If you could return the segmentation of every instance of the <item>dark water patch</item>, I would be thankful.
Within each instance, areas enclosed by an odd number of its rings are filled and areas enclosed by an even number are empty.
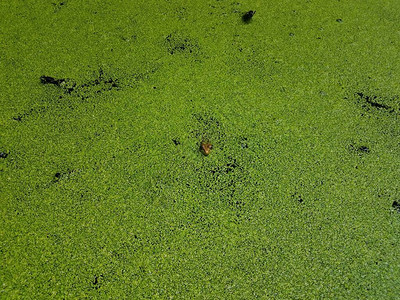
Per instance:
[[[247,173],[241,164],[239,164],[236,158],[229,156],[223,164],[211,167],[208,172],[204,173],[200,179],[200,186],[210,195],[218,195],[221,202],[227,205],[237,213],[240,214],[246,204],[242,196],[242,188],[247,181]]]
[[[176,138],[175,138],[171,140],[173,141],[173,143],[177,146],[181,144],[180,140]]]
[[[350,151],[359,155],[369,154],[371,151],[369,147],[365,145],[359,145],[349,144],[348,149]]]
[[[32,115],[35,115],[46,112],[48,109],[48,105],[42,105],[42,106],[31,108],[12,117],[12,119],[18,122],[21,122]]]
[[[78,85],[74,85],[72,89],[68,89],[66,92],[69,94],[73,94],[79,97],[83,100],[112,90],[119,90],[121,87],[118,78],[114,78],[111,76],[106,76],[102,68],[100,68],[97,75],[95,79],[87,81],[82,84]]]
[[[20,114],[14,117],[11,118],[14,120],[20,122],[23,120],[21,119],[25,116],[22,114]]]
[[[9,154],[10,153],[6,152],[0,151],[0,158],[3,159],[7,158]]]
[[[366,146],[361,146],[356,149],[360,152],[367,153],[371,152],[370,151],[370,149]]]
[[[299,203],[300,203],[300,204],[304,202],[304,199],[301,194],[300,194],[296,192],[295,193],[291,195],[292,199],[293,199]]]
[[[356,92],[355,95],[357,96],[357,100],[361,105],[364,109],[369,110],[373,109],[385,111],[389,113],[391,113],[395,112],[395,109],[384,102],[386,102],[395,101],[399,99],[399,96],[395,96],[390,99],[386,99],[382,97],[379,97],[375,95],[372,95],[361,92]]]
[[[399,213],[400,213],[400,203],[398,201],[394,201],[392,204],[392,208]]]
[[[112,90],[119,90],[121,86],[118,78],[113,78],[115,77],[105,75],[103,70],[104,69],[100,68],[97,73],[95,79],[89,80],[82,83],[78,84],[76,80],[65,78],[55,78],[51,76],[41,76],[40,79],[42,84],[47,85],[52,85],[60,89],[63,94],[75,96],[84,99]]]
[[[62,0],[64,1],[60,1],[52,2],[52,4],[54,9],[54,13],[55,13],[59,12],[62,8],[66,7],[66,6],[68,2],[68,0]]]
[[[101,287],[103,279],[104,279],[104,275],[102,274],[98,275],[94,275],[92,282],[92,287],[97,290],[98,289]]]
[[[100,67],[94,79],[85,81],[82,83],[78,84],[79,81],[68,78],[59,78],[47,75],[43,75],[39,78],[41,84],[47,88],[50,93],[51,89],[56,92],[56,95],[49,93],[42,101],[42,104],[28,109],[15,115],[12,119],[19,122],[23,121],[29,117],[39,115],[57,107],[69,108],[73,110],[76,106],[76,99],[86,100],[90,98],[93,98],[106,92],[113,90],[120,90],[122,85],[120,83],[119,79],[111,76],[106,76]]]
[[[56,183],[62,180],[65,180],[70,178],[78,171],[73,169],[72,169],[68,169],[65,171],[60,171],[55,173],[53,177],[53,183]]]
[[[237,160],[236,159],[229,156],[228,158],[228,162],[225,164],[224,165],[215,167],[210,170],[210,173],[216,177],[214,178],[217,178],[223,174],[228,174],[238,170],[242,170],[242,169],[237,162]]]
[[[198,45],[197,41],[192,38],[176,33],[170,33],[165,39],[165,45],[169,54],[170,53],[172,55],[177,54],[194,54],[199,53],[200,49],[199,45]]]
[[[229,173],[234,171],[235,169],[239,167],[239,166],[235,158],[229,157],[230,162],[228,162],[225,166],[225,173]]]
[[[48,76],[41,76],[40,79],[41,83],[44,84],[50,84],[55,85],[59,87],[60,87],[64,84],[66,80],[64,79],[55,79],[54,77]]]
[[[41,76],[40,78],[40,82],[44,85],[52,85],[62,89],[63,92],[67,94],[71,94],[74,90],[76,88],[76,84],[73,80],[69,79],[62,78],[58,79],[55,78],[50,76]]]

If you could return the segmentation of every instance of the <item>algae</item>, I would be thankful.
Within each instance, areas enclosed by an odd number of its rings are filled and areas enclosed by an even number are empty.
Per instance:
[[[57,299],[91,298],[162,299],[397,299],[400,292],[400,213],[400,120],[399,83],[400,75],[399,34],[400,2],[393,0],[340,1],[306,0],[264,1],[89,1],[77,0],[51,1],[12,1],[0,2],[0,102],[0,299]],[[213,146],[206,157],[198,148],[204,138]],[[254,11],[249,21],[244,15]]]

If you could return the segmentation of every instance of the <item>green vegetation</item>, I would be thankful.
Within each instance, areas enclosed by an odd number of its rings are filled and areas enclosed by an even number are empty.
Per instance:
[[[7,299],[316,299],[397,299],[400,292],[400,1],[396,0],[335,1],[319,0],[249,1],[216,0],[194,1],[142,0],[138,1],[32,0],[0,1],[0,299]],[[202,140],[213,144],[207,157],[199,150]],[[242,15],[251,10],[257,12],[244,22]]]

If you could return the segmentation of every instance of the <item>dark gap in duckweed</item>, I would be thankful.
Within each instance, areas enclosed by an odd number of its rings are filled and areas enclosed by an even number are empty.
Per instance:
[[[176,33],[170,33],[165,39],[165,44],[169,53],[172,55],[181,53],[182,54],[191,54],[198,53],[200,49],[200,48],[197,42],[191,38],[182,36],[180,34]]]
[[[105,76],[102,68],[100,68],[95,79],[87,81],[81,84],[77,84],[75,80],[67,78],[56,78],[51,76],[43,75],[40,78],[40,83],[43,85],[53,86],[60,91],[61,95],[57,97],[52,97],[51,101],[45,105],[42,105],[38,107],[28,109],[27,111],[21,113],[11,118],[16,121],[21,122],[28,117],[42,113],[45,113],[47,110],[55,105],[63,103],[64,106],[66,104],[62,102],[65,96],[71,96],[79,98],[82,100],[86,100],[100,94],[113,90],[121,90],[121,85],[119,79],[109,76]],[[138,73],[133,76],[133,81],[141,80],[145,78],[145,75],[140,76]],[[69,108],[74,110],[74,105],[70,104]]]
[[[101,287],[101,282],[104,277],[104,275],[102,274],[98,275],[95,275],[93,280],[92,282],[93,288],[97,290],[98,289]]]
[[[350,144],[348,147],[349,151],[355,152],[359,154],[360,155],[367,154],[371,152],[370,148],[368,146],[362,145],[356,145]]]
[[[238,191],[238,187],[247,180],[247,173],[242,166],[240,166],[236,159],[229,156],[226,163],[222,165],[212,167],[208,172],[204,174],[200,180],[206,192],[212,195],[218,194],[223,203],[231,207],[237,216],[241,216],[246,205],[245,201],[241,197],[240,191]]]
[[[67,179],[77,171],[73,169],[67,169],[66,171],[62,172],[57,172],[54,174],[53,181],[54,183],[58,182],[63,179]]]
[[[241,168],[240,167],[238,164],[236,159],[231,157],[228,157],[229,162],[222,166],[218,166],[210,170],[210,172],[211,174],[216,176],[217,179],[222,173],[228,174],[232,172],[237,168]]]
[[[40,77],[40,80],[42,84],[50,84],[55,85],[61,87],[62,84],[65,83],[65,79],[55,79],[54,77],[48,76],[44,76],[44,75]]]
[[[176,138],[171,140],[173,141],[173,143],[177,146],[181,144],[180,140]]]
[[[66,0],[59,2],[53,2],[52,4],[54,8],[54,13],[56,13],[64,7],[65,7],[68,1]]]
[[[368,153],[370,152],[370,149],[366,146],[359,146],[357,150],[361,152]]]
[[[228,173],[233,172],[235,168],[239,167],[239,165],[237,163],[236,159],[232,158],[233,157],[229,157],[230,161],[230,162],[226,164],[225,172]]]
[[[5,152],[0,152],[0,158],[3,158],[4,159],[8,157],[9,153]]]
[[[12,118],[12,119],[16,121],[21,122],[22,120],[25,116],[24,114],[19,114],[19,115]]]
[[[386,111],[392,113],[396,110],[390,106],[383,103],[378,102],[383,99],[379,97],[374,95],[368,95],[364,93],[360,92],[356,92],[355,95],[358,96],[358,100],[362,103],[362,107],[366,109],[373,108]],[[390,100],[394,100],[398,98],[399,97],[394,97]]]
[[[78,86],[74,85],[72,88],[67,90],[67,93],[71,94],[72,93],[84,100],[97,94],[101,94],[108,91],[115,90],[120,90],[119,79],[111,77],[106,77],[102,68],[100,68],[98,72],[98,77],[93,80],[88,81]]]
[[[392,204],[392,208],[398,212],[399,214],[400,212],[400,203],[396,201],[395,200]]]
[[[303,198],[299,193],[295,192],[295,193],[291,195],[292,199],[296,200],[297,202],[301,204],[302,202],[303,204],[304,200]]]
[[[120,87],[119,80],[115,78],[111,77],[106,77],[102,68],[100,68],[97,77],[82,84],[78,85],[75,81],[71,79],[67,79],[63,78],[59,79],[49,76],[41,76],[40,79],[42,84],[47,85],[53,85],[57,87],[61,88],[64,94],[74,95],[82,98],[83,99],[89,98],[93,93],[98,94],[115,89],[119,91]]]
[[[37,108],[32,108],[26,111],[21,113],[16,116],[12,117],[12,119],[16,121],[21,122],[26,118],[31,116],[32,115],[46,112],[48,108],[48,106],[42,105],[44,106],[35,107]]]

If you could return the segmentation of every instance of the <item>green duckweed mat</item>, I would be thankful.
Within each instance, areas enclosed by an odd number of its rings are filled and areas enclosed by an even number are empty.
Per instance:
[[[92,0],[9,0],[0,3],[0,299],[400,299],[400,0],[333,1],[321,0],[245,1]],[[207,157],[198,149],[202,140],[211,143],[213,148]],[[243,22],[242,15],[251,10],[256,12],[248,23]]]

